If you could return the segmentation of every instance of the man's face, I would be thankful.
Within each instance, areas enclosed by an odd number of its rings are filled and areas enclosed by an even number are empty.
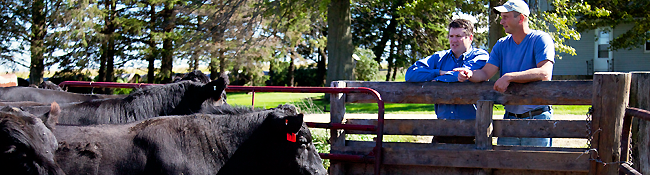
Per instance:
[[[448,38],[450,43],[450,47],[452,51],[457,57],[461,55],[457,55],[457,54],[461,54],[467,51],[471,46],[472,40],[473,40],[473,36],[471,35],[467,35],[464,31],[466,30],[462,28],[450,28]]]
[[[503,25],[505,32],[511,34],[512,30],[517,27],[522,25],[519,24],[520,16],[516,16],[516,13],[512,12],[502,12],[501,15],[501,19],[500,24]]]

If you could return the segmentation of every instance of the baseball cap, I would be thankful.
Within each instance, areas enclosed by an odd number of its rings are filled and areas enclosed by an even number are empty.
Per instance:
[[[500,12],[507,12],[514,11],[518,12],[527,16],[529,16],[530,12],[530,10],[527,4],[522,0],[509,0],[501,6],[494,7],[494,9]]]

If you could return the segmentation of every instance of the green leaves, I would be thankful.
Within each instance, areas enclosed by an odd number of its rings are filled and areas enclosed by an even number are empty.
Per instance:
[[[610,12],[602,8],[595,8],[584,2],[575,2],[568,0],[553,0],[551,3],[552,9],[545,11],[538,11],[530,15],[530,26],[532,29],[541,30],[549,33],[555,42],[556,58],[561,59],[560,53],[566,53],[572,55],[576,55],[575,48],[564,44],[566,40],[581,40],[581,35],[575,27],[578,22],[578,16],[587,15],[596,15],[598,16],[609,15]]]

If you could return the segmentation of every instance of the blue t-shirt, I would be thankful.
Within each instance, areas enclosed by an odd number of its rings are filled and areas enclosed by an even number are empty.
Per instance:
[[[526,35],[526,36],[520,44],[515,43],[511,35],[499,39],[492,49],[488,63],[492,64],[499,68],[501,72],[500,75],[502,76],[506,73],[524,71],[533,68],[537,68],[537,64],[545,60],[549,60],[554,63],[555,52],[553,40],[550,35],[542,31],[532,30],[532,32]],[[506,105],[505,110],[512,113],[521,114],[528,111],[546,106],[547,105]]]
[[[440,51],[426,58],[417,61],[414,65],[410,66],[406,73],[405,78],[406,82],[426,82],[434,80],[444,82],[458,82],[458,72],[451,72],[441,76],[439,74],[439,70],[447,71],[451,71],[455,68],[467,68],[471,70],[481,69],[486,63],[489,58],[487,52],[482,49],[471,48],[461,55],[460,59],[455,59],[452,51],[448,50]],[[435,111],[438,119],[476,119],[476,109],[475,105],[435,104]]]

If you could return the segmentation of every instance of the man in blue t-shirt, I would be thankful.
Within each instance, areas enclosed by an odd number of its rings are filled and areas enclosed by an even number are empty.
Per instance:
[[[511,82],[520,83],[524,83],[538,81],[551,81],[555,53],[553,40],[550,35],[544,32],[530,29],[528,23],[528,17],[530,13],[528,5],[523,0],[510,0],[501,6],[495,7],[495,10],[499,11],[502,19],[500,23],[509,35],[498,40],[492,49],[488,63],[482,69],[473,71],[464,68],[460,68],[453,70],[459,72],[459,81],[463,81],[468,80],[474,82],[478,82],[485,81],[494,75],[497,71],[501,70],[501,76],[495,83],[494,90],[504,93]],[[551,119],[552,115],[552,108],[548,105],[506,105],[504,119]],[[551,146],[551,138],[509,138],[499,137],[497,144],[502,145],[545,146]]]
[[[440,51],[428,57],[418,61],[407,70],[405,77],[406,82],[426,82],[430,81],[453,82],[458,82],[458,78],[459,72],[452,71],[455,68],[465,68],[471,70],[481,69],[486,63],[489,57],[487,52],[482,49],[472,48],[473,34],[474,27],[470,21],[463,19],[456,19],[451,22],[448,27],[449,32],[448,37],[451,49]],[[476,118],[476,105],[435,104],[435,112],[438,119],[460,119],[467,120]],[[456,137],[434,136],[434,142],[443,143],[459,143],[472,144],[474,137]]]

